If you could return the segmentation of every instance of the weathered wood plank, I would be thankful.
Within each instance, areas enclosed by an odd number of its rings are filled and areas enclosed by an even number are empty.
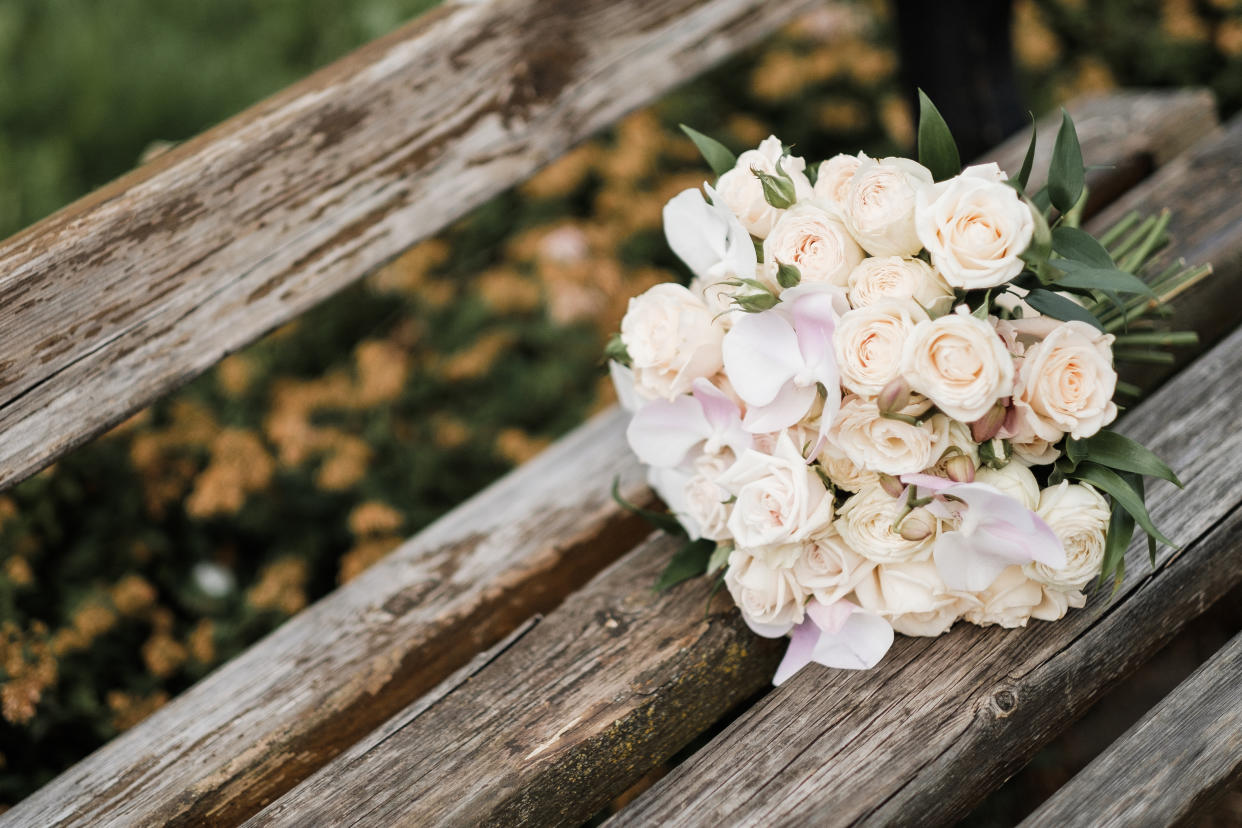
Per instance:
[[[647,496],[643,474],[628,452],[619,411],[596,418],[416,536],[371,569],[306,610],[142,722],[87,758],[0,817],[1,825],[237,824],[425,692],[480,650],[496,642],[533,613],[544,612],[641,539],[649,527],[616,507],[609,492],[614,477],[621,475],[623,495],[640,500]]]
[[[764,35],[816,0],[451,0],[402,29],[360,50],[60,212],[0,245],[0,487],[11,484],[215,363],[221,357],[309,307],[555,157],[566,147]]]
[[[1023,822],[1022,826],[1055,828],[1078,824],[1109,826],[1188,824],[1242,775],[1242,635],[1238,635],[1212,657],[1140,721]]]
[[[1154,573],[1147,564],[1145,547],[1130,550],[1126,581],[1113,602],[1098,594],[1087,608],[1055,624],[1035,623],[1025,630],[978,629],[964,624],[939,640],[901,639],[878,669],[864,675],[835,673],[812,666],[745,713],[705,749],[670,774],[616,819],[618,826],[659,818],[678,825],[727,817],[730,824],[888,823],[916,814],[933,824],[957,818],[1091,705],[1116,680],[1133,670],[1189,620],[1242,580],[1242,481],[1232,472],[1242,461],[1242,408],[1227,379],[1242,373],[1242,331],[1236,332],[1127,416],[1120,427],[1167,458],[1188,484],[1180,494],[1164,483],[1153,487],[1150,498],[1154,519],[1186,547],[1179,553],[1163,551]],[[1242,216],[1197,248],[1222,264],[1216,278],[1237,285]],[[1228,170],[1242,164],[1242,127],[1237,123],[1207,144],[1222,150],[1197,154],[1218,164],[1218,181],[1229,181]],[[1203,189],[1201,181],[1188,181],[1198,198],[1223,206],[1236,196],[1229,188]],[[1154,204],[1191,197],[1144,188]],[[1236,304],[1217,303],[1216,312],[1237,318]]]
[[[247,823],[252,826],[355,825],[448,825],[579,824],[731,708],[731,704],[767,684],[781,652],[778,643],[752,637],[726,600],[707,617],[703,590],[689,583],[661,595],[650,589],[677,541],[657,536],[602,573],[466,685],[428,707],[401,714],[381,732],[369,736]],[[731,686],[723,694],[715,686],[727,675]]]

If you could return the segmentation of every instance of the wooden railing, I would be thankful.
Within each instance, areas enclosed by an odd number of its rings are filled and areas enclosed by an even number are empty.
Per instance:
[[[649,498],[616,411],[605,413],[457,509],[1,817],[4,825],[263,824],[576,823],[657,770],[669,773],[613,818],[621,824],[900,821],[913,813],[935,822],[959,816],[1185,623],[1242,580],[1237,538],[1242,483],[1215,470],[1242,459],[1237,400],[1219,382],[1242,371],[1242,334],[1233,334],[1126,417],[1122,428],[1164,454],[1188,481],[1185,494],[1153,490],[1156,516],[1185,547],[1150,569],[1137,548],[1118,596],[1096,595],[1086,611],[1020,631],[960,629],[937,640],[901,639],[879,669],[858,675],[810,669],[748,708],[688,761],[670,770],[665,762],[767,686],[779,646],[751,635],[723,598],[704,616],[705,587],[695,581],[658,596],[649,587],[672,546],[616,506],[607,492],[616,475],[629,499]],[[623,112],[762,35],[809,3],[737,0],[585,2],[487,0],[448,4],[0,246],[0,354],[0,482],[14,481],[418,240]],[[1242,322],[1233,294],[1242,274],[1242,121],[1220,130],[1206,92],[1118,93],[1072,106],[1092,173],[1094,227],[1105,226],[1131,206],[1174,208],[1172,256],[1217,263],[1218,274],[1177,300],[1178,319],[1205,332],[1205,346]],[[992,156],[1016,169],[1026,144],[1017,138]],[[1237,763],[1216,762],[1211,777],[1214,791],[1237,773]],[[1133,378],[1152,389],[1165,377],[1155,373]]]

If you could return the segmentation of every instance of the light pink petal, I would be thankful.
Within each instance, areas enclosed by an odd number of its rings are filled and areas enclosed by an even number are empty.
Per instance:
[[[809,617],[793,628],[790,643],[783,658],[774,675],[773,684],[779,686],[808,664],[812,659],[819,636],[819,629],[811,619]]]
[[[814,651],[813,660],[829,668],[856,670],[870,669],[880,662],[893,643],[894,633],[892,626],[881,616],[855,609],[836,633],[822,632]]]
[[[693,384],[692,393],[701,406],[704,416],[712,431],[712,437],[718,444],[728,446],[738,457],[753,445],[753,437],[743,426],[740,411],[735,401],[705,378],[698,378]]]
[[[851,602],[844,600],[840,600],[830,604],[824,604],[817,600],[813,599],[807,602],[805,610],[808,616],[813,619],[821,631],[832,634],[838,633],[846,623],[850,616],[859,607]]]
[[[979,544],[980,538],[958,531],[944,532],[938,537],[933,548],[933,557],[941,578],[950,589],[976,592],[986,589],[1012,561],[990,554],[987,548]]]
[[[900,481],[908,485],[914,485],[934,491],[939,492],[953,486],[960,485],[949,479],[925,474],[918,473],[914,474],[904,474],[899,477]]]
[[[789,322],[780,313],[767,312],[742,314],[723,338],[722,352],[725,370],[735,391],[750,406],[762,406],[772,402],[785,384],[803,368],[797,337]]]
[[[782,388],[776,397],[768,405],[749,407],[742,423],[749,432],[758,434],[774,432],[794,425],[806,415],[813,403],[817,392],[814,387],[799,387],[790,382]]]
[[[662,400],[652,401],[636,412],[630,422],[626,433],[630,446],[642,462],[650,466],[670,468],[681,464],[691,449],[712,433],[699,402],[694,397],[682,395],[671,401]]]

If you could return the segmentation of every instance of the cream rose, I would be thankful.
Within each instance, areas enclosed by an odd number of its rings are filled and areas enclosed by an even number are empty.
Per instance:
[[[732,452],[726,449],[721,455],[702,455],[694,461],[694,473],[684,485],[684,505],[685,513],[680,520],[692,539],[705,538],[716,541],[724,541],[732,538],[727,525],[732,509],[730,493],[718,484],[717,480],[735,461]]]
[[[1016,278],[1024,266],[1020,256],[1029,248],[1034,229],[1034,219],[1029,208],[1009,184],[994,163],[967,168],[955,178],[918,190],[915,217],[918,238],[931,257],[932,264],[951,286],[968,289],[989,288]]]
[[[749,150],[740,154],[733,169],[725,172],[716,183],[715,194],[737,217],[749,233],[761,239],[766,237],[783,211],[769,204],[764,197],[762,185],[753,170],[776,175],[776,162],[781,161],[781,168],[794,181],[796,200],[811,198],[813,190],[805,174],[805,159],[793,156],[782,157],[783,149],[780,140],[770,135],[754,150]]]
[[[1074,438],[1087,438],[1116,419],[1117,409],[1112,399],[1116,388],[1117,375],[1112,363],[1112,335],[1101,333],[1086,323],[1073,321],[1059,324],[1043,340],[1029,346],[1025,351],[1015,383],[1013,405],[1018,411],[1017,439],[1024,442],[1035,437],[1055,443],[1066,431]]]
[[[1022,464],[1010,462],[1000,469],[981,468],[976,471],[975,482],[989,485],[1006,495],[1016,500],[1026,508],[1034,511],[1040,502],[1040,490],[1038,482],[1030,470]]]
[[[1057,621],[1064,617],[1069,608],[1082,608],[1085,604],[1086,599],[1082,592],[1076,590],[1067,592],[1044,585],[1043,590],[1043,598],[1040,604],[1032,610],[1031,617],[1041,620],[1050,621]]]
[[[866,258],[850,272],[848,279],[848,296],[851,306],[855,308],[866,307],[884,301],[899,300],[913,300],[927,310],[944,310],[954,295],[952,290],[928,264],[920,259],[891,256]]]
[[[987,589],[972,596],[980,603],[967,609],[963,615],[964,619],[979,626],[998,625],[1007,628],[1024,627],[1036,609],[1043,603],[1044,591],[1041,584],[1027,577],[1020,566],[1010,566],[1005,568]]]
[[[801,544],[800,553],[793,566],[794,576],[801,588],[812,595],[822,604],[831,605],[851,592],[859,582],[869,574],[876,565],[851,549],[833,528],[829,527],[827,531]]]
[[[1025,442],[1015,440],[1011,441],[1014,459],[1027,467],[1053,464],[1060,457],[1061,453],[1052,442],[1038,438],[1033,437]]]
[[[919,322],[906,340],[903,356],[902,374],[913,389],[929,397],[941,411],[958,420],[969,423],[982,417],[998,399],[1010,395],[1013,387],[1013,360],[991,324],[965,313],[952,313],[934,320]]]
[[[861,162],[851,181],[845,204],[846,223],[855,239],[871,256],[913,256],[923,248],[915,224],[916,196],[933,183],[933,177],[927,169],[913,160],[902,158],[885,158],[878,161],[867,159]]]
[[[948,477],[947,463],[951,458],[960,454],[968,458],[977,471],[979,467],[978,445],[973,441],[968,425],[938,412],[929,420],[936,435],[935,451],[938,455],[937,461],[923,472],[938,477]]]
[[[725,584],[749,627],[758,634],[767,637],[780,637],[803,618],[806,593],[799,585],[791,567],[772,566],[743,548],[736,548],[729,554]]]
[[[866,486],[878,482],[878,476],[876,472],[865,469],[853,461],[838,447],[826,440],[822,445],[817,459],[825,472],[837,488],[856,493]]]
[[[830,283],[845,288],[850,273],[863,258],[863,252],[840,221],[822,208],[811,202],[798,203],[782,213],[763,242],[763,279],[775,293],[781,291],[777,279],[778,263],[798,267],[803,283],[818,282]]]
[[[897,632],[911,636],[937,636],[947,631],[952,625],[973,602],[971,598],[953,594],[942,581],[934,563],[926,561],[879,565],[855,587],[855,595],[861,608],[887,618]]]
[[[870,560],[882,564],[899,563],[914,560],[929,559],[936,533],[918,541],[907,540],[893,530],[893,525],[904,509],[905,502],[891,496],[875,484],[846,499],[840,510],[835,525],[841,537],[849,547]]]
[[[1068,591],[1082,588],[1099,575],[1103,562],[1107,529],[1110,515],[1107,501],[1091,485],[1063,483],[1041,491],[1036,512],[1046,522],[1061,541],[1066,553],[1066,566],[1058,570],[1041,563],[1028,563],[1024,568],[1028,576],[1051,587]]]
[[[833,500],[831,494],[787,434],[782,433],[771,456],[752,449],[745,452],[732,467],[718,478],[717,482],[736,497],[727,527],[740,547],[757,547],[801,541],[823,530],[833,520]]]
[[[833,343],[842,384],[849,390],[861,395],[875,396],[891,381],[901,375],[903,348],[916,322],[927,319],[925,313],[912,303],[890,300],[868,306],[851,310],[842,315],[833,333]]]
[[[844,211],[848,197],[852,178],[862,162],[871,160],[861,152],[854,156],[839,154],[821,163],[818,170],[818,176],[813,188],[814,196],[840,212]]]
[[[724,331],[705,304],[686,287],[665,282],[655,286],[630,301],[621,325],[621,338],[630,357],[635,384],[641,394],[670,400],[689,391],[694,379],[711,377],[723,367],[721,347]]]
[[[829,432],[828,440],[857,465],[868,470],[894,475],[919,472],[931,465],[939,457],[938,436],[934,423],[927,421],[914,425],[899,420],[881,417],[874,399],[852,396],[845,398]],[[923,400],[910,404],[902,413],[916,417],[926,411],[928,404]]]

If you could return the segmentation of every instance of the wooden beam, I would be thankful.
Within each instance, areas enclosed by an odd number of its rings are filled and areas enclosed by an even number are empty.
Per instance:
[[[434,10],[0,244],[0,487],[12,484],[209,367],[225,355],[303,311],[527,175],[575,142],[772,31],[814,0],[450,0]]]
[[[1174,690],[1148,714],[1024,821],[1022,826],[1056,828],[1089,818],[1094,826],[1109,826],[1189,824],[1242,776],[1242,635],[1238,635]]]

